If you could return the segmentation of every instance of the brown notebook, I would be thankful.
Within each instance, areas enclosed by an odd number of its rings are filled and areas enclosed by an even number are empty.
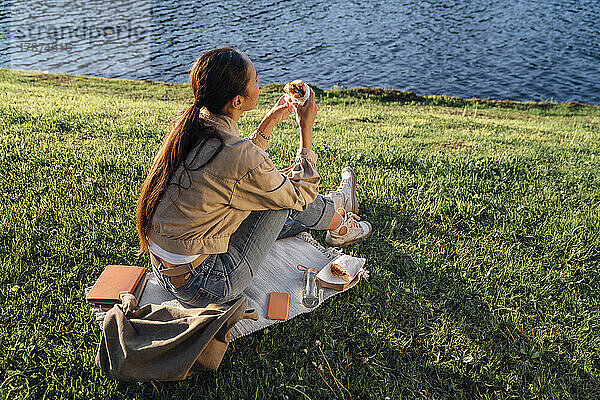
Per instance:
[[[123,291],[134,293],[140,282],[146,273],[145,267],[118,265],[109,265],[104,270],[86,297],[86,300],[91,303],[104,304],[114,304],[120,302],[118,294]]]
[[[144,275],[140,282],[133,292],[133,296],[137,299],[138,304],[142,296],[143,292],[148,280],[148,275],[144,273]],[[120,303],[120,301],[114,302],[103,302],[101,301],[97,302],[90,303],[97,307],[99,307],[104,311],[106,311],[113,307],[116,304]]]

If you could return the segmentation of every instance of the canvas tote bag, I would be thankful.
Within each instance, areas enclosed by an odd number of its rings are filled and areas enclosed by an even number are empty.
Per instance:
[[[148,304],[134,311],[130,311],[136,306],[136,301],[131,294],[122,294],[122,304],[117,304],[107,312],[104,320],[102,333],[95,362],[105,376],[115,379],[129,381],[171,381],[182,380],[199,370],[207,370],[216,371],[219,366],[230,341],[230,329],[240,320],[246,318],[258,320],[257,313],[253,310],[247,310],[247,300],[244,296],[223,305],[211,304],[203,308],[194,308],[186,309],[163,305]]]

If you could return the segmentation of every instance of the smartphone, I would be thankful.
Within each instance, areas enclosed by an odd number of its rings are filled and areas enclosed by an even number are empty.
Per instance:
[[[268,306],[267,313],[267,319],[271,319],[286,320],[288,319],[289,306],[290,294],[281,292],[271,292],[269,296]]]

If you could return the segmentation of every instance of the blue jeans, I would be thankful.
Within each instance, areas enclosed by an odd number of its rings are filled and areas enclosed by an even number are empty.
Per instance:
[[[222,303],[238,297],[249,284],[276,240],[282,238],[292,236],[307,229],[324,230],[329,226],[335,213],[334,202],[329,198],[319,194],[314,202],[310,203],[305,210],[301,211],[291,209],[252,211],[237,229],[230,237],[227,253],[212,254],[201,263],[191,274],[186,283],[176,288],[171,282],[169,277],[160,273],[156,265],[152,266],[155,275],[161,284],[165,288],[186,305],[197,307],[202,307],[211,302]]]

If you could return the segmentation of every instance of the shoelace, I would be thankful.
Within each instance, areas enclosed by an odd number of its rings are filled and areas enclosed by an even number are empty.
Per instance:
[[[361,219],[358,215],[350,211],[346,211],[346,215],[348,220],[349,225],[350,225],[355,228],[359,228],[364,234],[364,231],[361,225],[356,222],[356,221]]]

